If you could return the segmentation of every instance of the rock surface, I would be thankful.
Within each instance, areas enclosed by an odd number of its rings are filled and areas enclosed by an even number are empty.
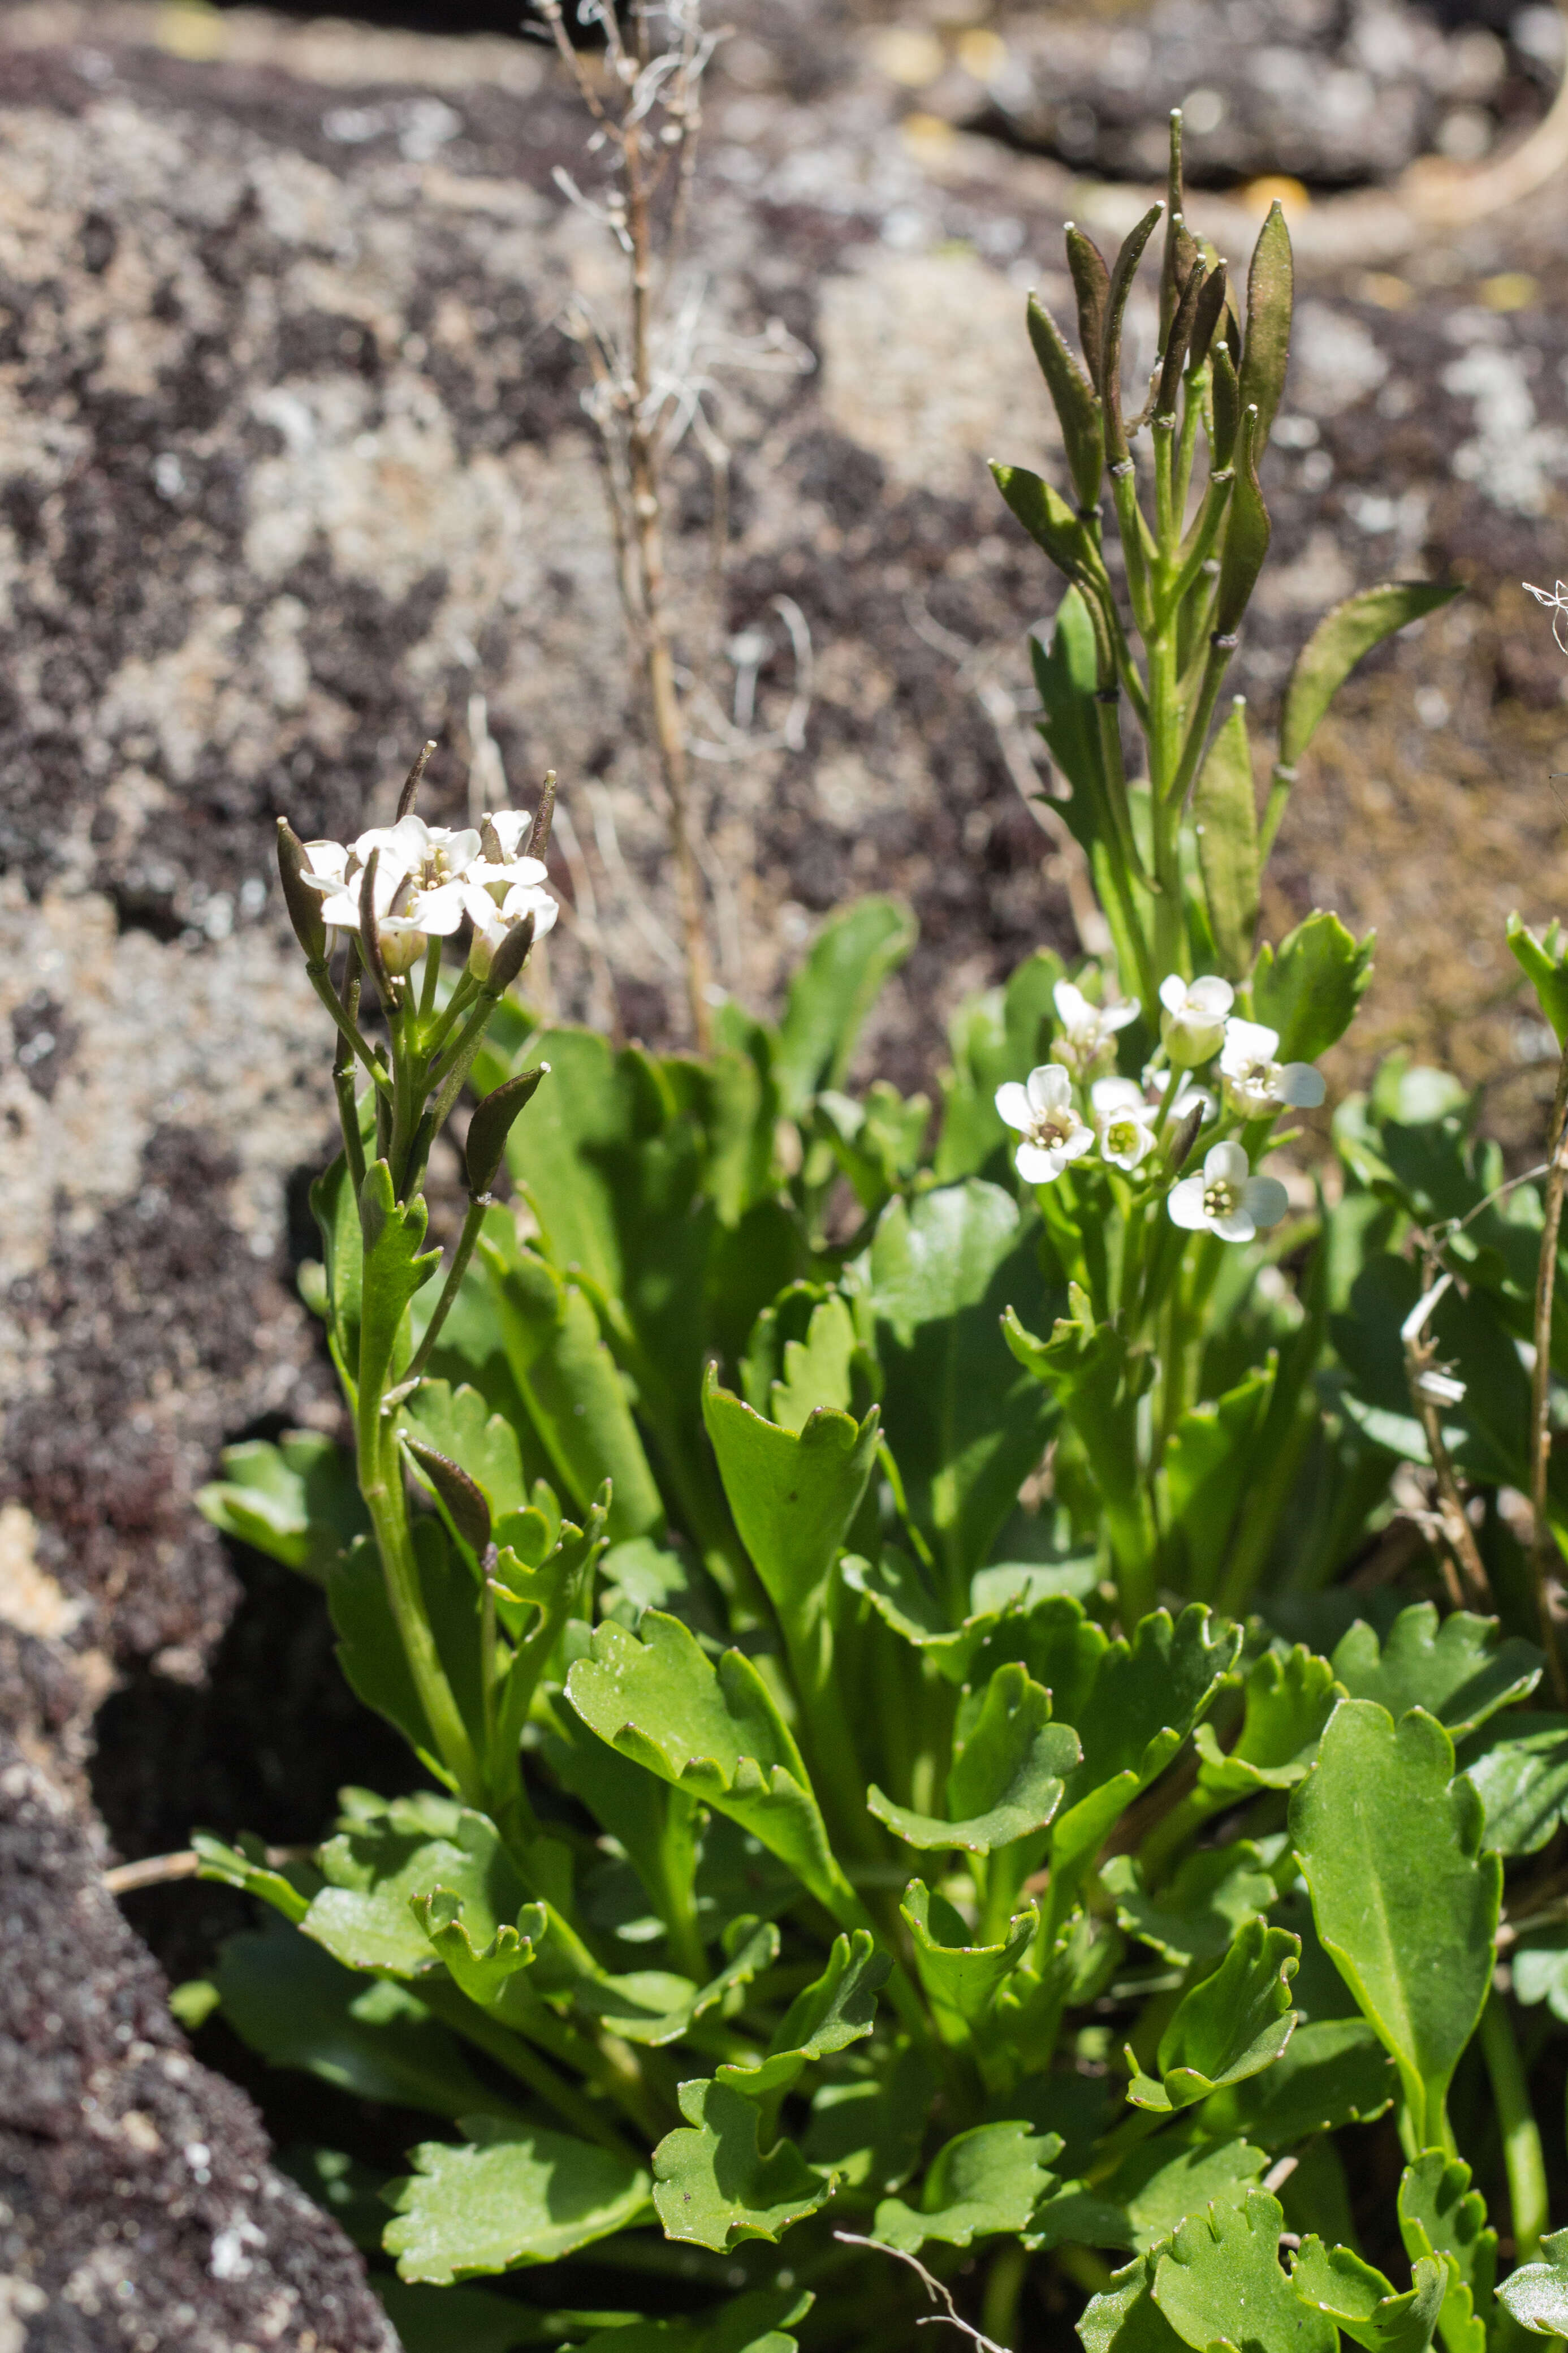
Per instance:
[[[374,2345],[380,2323],[343,2243],[271,2175],[242,2095],[183,2056],[147,1960],[91,1884],[100,1852],[81,1798],[93,1709],[118,1680],[98,1780],[122,1850],[177,1841],[192,1815],[300,1835],[261,1767],[198,1765],[199,1682],[237,1598],[234,1573],[188,1501],[224,1439],[258,1421],[330,1418],[329,1388],[288,1277],[300,1188],[329,1134],[325,1038],[268,880],[271,819],[340,833],[386,809],[413,744],[439,736],[427,806],[446,817],[554,765],[566,787],[557,878],[574,910],[551,948],[559,1006],[660,1039],[680,1001],[659,807],[626,677],[610,546],[563,308],[606,287],[601,236],[561,195],[557,167],[592,185],[578,111],[533,48],[53,0],[0,10],[0,1380],[5,1417],[0,1533],[0,1704],[17,1744],[1,1903],[69,1919],[97,2013],[55,2000],[61,1946],[12,1981],[0,2113],[19,2234],[0,2309],[26,2346]],[[1104,241],[1149,198],[954,125],[985,119],[987,76],[918,26],[925,61],[829,6],[770,0],[720,53],[695,228],[731,464],[732,543],[703,727],[715,938],[724,983],[759,1004],[846,888],[907,892],[923,939],[868,1047],[868,1066],[929,1084],[950,1007],[1041,939],[1073,945],[1068,876],[1023,797],[1035,784],[1023,632],[1057,594],[984,479],[988,454],[1053,465],[1046,407],[1019,333],[1023,288],[1066,306],[1058,230],[1069,209]],[[1448,231],[1399,188],[1325,199],[1297,217],[1303,297],[1296,374],[1269,466],[1277,555],[1236,674],[1265,726],[1293,652],[1324,603],[1392,570],[1466,578],[1474,595],[1369,669],[1320,738],[1287,820],[1269,888],[1273,931],[1320,902],[1384,934],[1360,1053],[1402,1042],[1489,1079],[1504,1133],[1537,1117],[1539,1038],[1510,1004],[1501,917],[1553,913],[1568,888],[1551,769],[1564,765],[1560,659],[1516,582],[1555,576],[1568,488],[1568,196],[1556,186]],[[679,459],[677,555],[699,611],[712,484],[693,445]],[[1233,258],[1256,227],[1245,191],[1193,208]],[[1025,19],[970,53],[992,78],[1029,59]],[[195,2197],[171,2151],[223,2140],[224,2169]],[[812,688],[803,750],[782,741],[809,637]],[[125,2181],[139,2232],[135,2297],[119,2299]],[[213,2285],[211,2242],[232,2228],[249,2269]],[[129,2153],[100,2126],[130,2112],[158,2141]],[[743,367],[773,318],[795,339]]]

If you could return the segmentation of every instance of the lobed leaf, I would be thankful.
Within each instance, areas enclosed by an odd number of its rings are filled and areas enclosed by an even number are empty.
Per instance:
[[[1447,2281],[1438,2322],[1448,2353],[1485,2353],[1495,2275],[1497,2235],[1487,2224],[1485,2204],[1479,2192],[1470,2189],[1470,2168],[1439,2150],[1429,2149],[1404,2170],[1397,2197],[1397,2211],[1405,2250],[1412,2261],[1439,2259],[1445,2268]]]
[[[1568,2231],[1545,2235],[1540,2242],[1542,2260],[1518,2267],[1496,2290],[1498,2301],[1516,2323],[1531,2332],[1549,2337],[1568,2336]]]
[[[1413,2288],[1400,2295],[1387,2277],[1345,2246],[1328,2247],[1319,2237],[1309,2235],[1292,2258],[1291,2284],[1298,2296],[1372,2353],[1424,2353],[1431,2339],[1444,2300],[1447,2279],[1443,2265],[1433,2258],[1418,2257],[1413,2267]]]
[[[944,1820],[892,1803],[874,1783],[867,1792],[868,1810],[907,1843],[926,1851],[953,1848],[984,1855],[1046,1828],[1062,1802],[1066,1775],[1075,1769],[1081,1757],[1077,1735],[1068,1725],[1049,1723],[1051,1694],[1032,1680],[1021,1664],[995,1668],[965,1738],[957,1746],[946,1789],[951,1819]]]
[[[1458,1609],[1440,1620],[1435,1604],[1422,1601],[1402,1610],[1380,1645],[1376,1632],[1365,1620],[1357,1620],[1332,1651],[1332,1672],[1352,1699],[1378,1702],[1396,1720],[1416,1706],[1441,1724],[1453,1740],[1459,1740],[1499,1710],[1525,1697],[1538,1683],[1545,1662],[1538,1647],[1514,1635],[1500,1641],[1500,1621]]]
[[[1127,2098],[1139,2107],[1167,2112],[1191,2105],[1217,2089],[1259,2073],[1282,2053],[1299,2021],[1290,2004],[1289,1980],[1299,1965],[1300,1944],[1294,1935],[1254,1916],[1244,1925],[1218,1968],[1186,1992],[1159,2041],[1159,2082],[1144,2075],[1128,2053],[1134,2073]]]
[[[1023,2233],[1055,2179],[1048,2167],[1063,2146],[1058,2135],[1035,2136],[1026,2122],[1010,2120],[980,2125],[945,2142],[928,2169],[918,2209],[897,2198],[885,2199],[877,2206],[873,2235],[889,2244],[911,2254],[930,2239],[966,2249],[980,2236]]]
[[[668,2238],[723,2253],[749,2238],[773,2241],[795,2223],[819,2210],[833,2193],[834,2181],[807,2166],[792,2142],[782,2138],[764,2155],[759,2150],[761,2111],[755,2102],[719,2081],[700,2079],[680,2084],[678,2094],[686,2126],[668,2133],[653,2150],[654,2200]]]
[[[771,2039],[767,2053],[751,2063],[729,2063],[717,2069],[715,2081],[756,2098],[793,2087],[806,2065],[843,2051],[872,2031],[876,2014],[876,1993],[887,1979],[892,1965],[868,1930],[857,1930],[852,1937],[842,1933],[834,1940],[824,1972],[798,1994]],[[774,1929],[773,1950],[777,1951],[777,1933]]]
[[[1240,1840],[1190,1853],[1153,1896],[1145,1892],[1139,1862],[1128,1853],[1110,1858],[1100,1873],[1101,1882],[1115,1900],[1118,1924],[1179,1967],[1218,1961],[1246,1923],[1268,1909],[1278,1892],[1255,1843]]]
[[[1258,2353],[1337,2353],[1338,2338],[1333,2321],[1298,2296],[1279,2265],[1278,2249],[1284,2217],[1276,2199],[1255,2190],[1240,2205],[1211,2208],[1205,2215],[1191,2215],[1179,2225],[1168,2250],[1155,2261],[1152,2293],[1155,2303],[1184,2344],[1202,2353],[1222,2342]]]
[[[650,2176],[628,2157],[536,2126],[509,2126],[485,2116],[464,2118],[466,2144],[424,2143],[410,2152],[415,2171],[390,2192],[395,2214],[383,2240],[403,2279],[445,2284],[482,2274],[558,2261],[640,2219],[647,2205]]]

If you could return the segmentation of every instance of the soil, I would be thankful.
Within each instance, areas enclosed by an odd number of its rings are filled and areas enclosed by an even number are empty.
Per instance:
[[[104,1860],[182,1845],[195,1819],[286,1842],[317,1831],[342,1779],[395,1787],[401,1757],[342,1695],[316,1597],[279,1571],[229,1557],[190,1504],[226,1439],[336,1414],[289,1273],[331,1111],[321,1027],[267,878],[271,820],[339,833],[387,808],[411,746],[436,733],[430,814],[466,813],[493,743],[519,791],[547,764],[565,781],[555,1003],[659,1043],[679,1032],[668,857],[633,695],[565,295],[604,284],[596,241],[552,175],[585,172],[578,113],[533,46],[225,15],[48,2],[0,11],[0,632],[6,756],[0,767],[0,1176],[8,1208],[0,1246],[0,1708],[9,1735],[1,1900],[22,1926],[0,2039],[0,2119],[16,2237],[0,2288],[22,2348],[380,2344],[383,2326],[349,2245],[269,2168],[255,2107],[185,2049],[136,1927],[178,1978],[238,1915],[224,1892],[180,1885],[112,1909],[97,1882]],[[707,724],[724,757],[702,764],[721,978],[760,1006],[845,889],[896,889],[917,907],[922,941],[867,1039],[865,1071],[931,1089],[952,1008],[1038,943],[1075,948],[1067,880],[1018,786],[1033,758],[1023,637],[1057,593],[984,479],[988,454],[1056,464],[1018,315],[1026,284],[1066,308],[1058,232],[1069,212],[1111,243],[1144,206],[1148,108],[1202,86],[1220,99],[1198,221],[1244,255],[1264,200],[1253,174],[1289,172],[1302,297],[1295,375],[1267,475],[1275,553],[1235,674],[1264,737],[1295,651],[1323,605],[1390,572],[1463,580],[1467,597],[1364,667],[1306,761],[1269,878],[1269,932],[1322,903],[1380,933],[1379,973],[1336,1092],[1390,1046],[1450,1061],[1486,1092],[1492,1124],[1522,1149],[1540,1121],[1542,1037],[1501,945],[1510,906],[1540,923],[1564,903],[1563,660],[1518,582],[1556,577],[1568,494],[1568,191],[1443,229],[1405,166],[1465,107],[1473,146],[1538,114],[1549,63],[1470,11],[1385,13],[1408,36],[1405,74],[1367,63],[1368,14],[1348,7],[1277,26],[1301,74],[1371,76],[1384,149],[1291,146],[1217,43],[1218,11],[1136,12],[1051,22],[1089,149],[1042,112],[1032,11],[963,28],[794,0],[744,12],[715,69],[696,248],[730,351],[778,318],[798,347],[791,372],[728,375],[732,532]],[[692,450],[678,460],[678,551],[695,659],[711,485]],[[797,681],[782,596],[810,631],[815,679],[803,750],[775,743]],[[742,681],[738,638],[762,637],[752,741],[725,735]],[[1106,26],[1151,45],[1132,104]],[[289,2137],[289,2101],[214,2042]],[[202,2185],[178,2151],[222,2149]]]

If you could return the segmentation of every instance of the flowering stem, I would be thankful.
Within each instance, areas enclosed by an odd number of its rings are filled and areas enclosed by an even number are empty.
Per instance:
[[[330,1013],[341,1035],[362,1062],[377,1086],[384,1091],[390,1088],[391,1080],[384,1067],[378,1061],[358,1027],[357,1022],[347,1010],[332,987],[325,962],[307,962],[306,972],[318,996]]]
[[[1559,1704],[1568,1703],[1568,1687],[1552,1620],[1548,1578],[1556,1565],[1559,1552],[1550,1527],[1548,1483],[1552,1442],[1551,1414],[1551,1366],[1554,1282],[1565,1186],[1568,1182],[1568,1050],[1566,1047],[1560,1060],[1548,1138],[1548,1163],[1535,1303],[1531,1442],[1531,1495],[1533,1521],[1529,1563],[1541,1640]]]
[[[358,1458],[360,1485],[376,1539],[389,1601],[418,1695],[439,1757],[451,1773],[464,1803],[481,1806],[484,1797],[482,1771],[437,1649],[420,1591],[401,1466],[392,1419],[376,1392],[367,1390],[362,1380],[359,1402]]]

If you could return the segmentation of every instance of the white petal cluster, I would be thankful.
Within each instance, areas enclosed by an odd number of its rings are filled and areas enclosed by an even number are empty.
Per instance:
[[[1025,1082],[1008,1082],[996,1091],[995,1106],[1002,1119],[1023,1136],[1015,1155],[1018,1174],[1029,1184],[1053,1182],[1071,1162],[1089,1151],[1096,1139],[1073,1103],[1071,1079],[1063,1065],[1054,1062],[1035,1068]]]
[[[542,861],[519,853],[531,822],[522,811],[502,811],[485,818],[483,830],[430,826],[412,813],[390,827],[368,828],[351,846],[325,839],[305,843],[306,881],[323,893],[322,919],[334,929],[359,931],[363,877],[373,853],[379,852],[374,889],[374,906],[384,962],[391,972],[407,971],[423,955],[431,938],[452,936],[467,917],[475,931],[469,967],[482,979],[500,942],[523,915],[533,915],[537,938],[550,931],[558,912]]]
[[[1206,1155],[1202,1172],[1179,1180],[1168,1196],[1168,1214],[1177,1226],[1192,1231],[1210,1230],[1226,1241],[1251,1241],[1258,1229],[1278,1224],[1289,1205],[1285,1186],[1274,1177],[1252,1175],[1246,1151],[1233,1141],[1216,1143]]]
[[[1322,1077],[1309,1062],[1294,1061],[1281,1065],[1277,1059],[1279,1041],[1279,1032],[1265,1025],[1233,1017],[1226,1022],[1219,1066],[1226,1094],[1233,1109],[1246,1119],[1267,1117],[1284,1105],[1311,1109],[1322,1104],[1326,1091]]]
[[[1056,1011],[1063,1027],[1051,1046],[1051,1059],[1079,1077],[1087,1078],[1094,1070],[1106,1067],[1113,1056],[1115,1034],[1139,1017],[1140,1006],[1136,998],[1110,1006],[1093,1004],[1071,981],[1057,981],[1053,992]]]

